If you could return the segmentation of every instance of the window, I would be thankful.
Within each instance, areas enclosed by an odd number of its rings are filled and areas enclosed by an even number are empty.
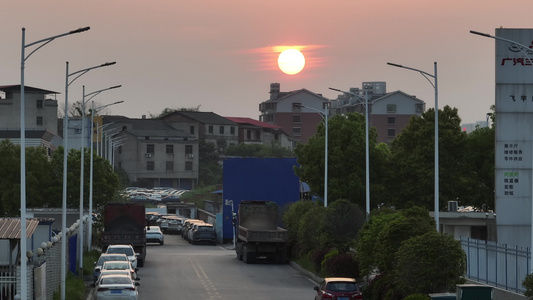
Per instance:
[[[185,154],[193,154],[193,146],[191,145],[185,145]]]
[[[43,125],[43,117],[41,116],[37,116],[36,121],[36,125],[41,126]]]
[[[194,126],[190,126],[190,134],[193,134],[194,136],[195,132],[195,127]]]
[[[193,166],[192,162],[185,162],[185,170],[187,171],[191,171],[193,170],[192,166]]]
[[[166,171],[168,172],[172,172],[174,169],[174,165],[173,161],[166,161]]]
[[[152,171],[154,170],[154,165],[155,167],[154,161],[147,161],[147,170]]]
[[[302,109],[302,104],[300,103],[293,103],[293,105],[292,110],[298,112],[300,112]]]
[[[423,111],[423,109],[424,105],[422,104],[417,104],[416,103],[415,108],[416,113],[422,113]]]
[[[292,116],[293,120],[293,123],[301,123],[301,115],[294,115]]]
[[[224,134],[224,126],[220,126],[219,132],[220,134]]]
[[[292,134],[293,132],[293,136],[301,136],[301,127],[293,127]]]
[[[155,152],[155,148],[154,144],[147,144],[146,152],[149,153],[153,154]]]
[[[36,102],[36,106],[38,109],[42,109],[43,107],[43,100],[37,100]]]
[[[232,126],[230,128],[230,133],[231,135],[235,135],[235,128],[236,127]]]
[[[251,140],[251,130],[246,130],[246,138],[247,140]]]
[[[387,104],[387,113],[396,113],[396,104]]]
[[[395,119],[395,117],[387,117],[387,122],[389,125],[393,125],[396,124]]]
[[[209,134],[213,134],[213,130],[214,132],[213,128],[213,127],[214,126],[210,125],[208,127],[208,132]]]
[[[260,130],[256,130],[255,134],[256,134],[255,138],[257,139],[255,140],[260,140],[261,138],[261,131]]]
[[[122,146],[119,146],[118,149],[119,154],[123,153],[122,152]]]
[[[166,146],[166,153],[169,154],[173,154],[174,152],[174,145],[168,144]]]
[[[395,137],[395,134],[396,130],[394,129],[389,129],[387,130],[388,136],[389,137]]]

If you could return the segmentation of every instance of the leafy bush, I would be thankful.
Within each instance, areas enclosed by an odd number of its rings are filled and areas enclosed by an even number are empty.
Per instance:
[[[315,272],[320,272],[321,270],[322,262],[324,261],[326,254],[331,250],[327,249],[320,248],[312,251],[311,252],[309,256],[310,261],[312,262],[313,266]]]
[[[533,299],[533,274],[528,274],[525,278],[523,282],[522,281],[522,286],[526,288],[524,295],[530,299]]]
[[[340,253],[336,255],[331,257],[330,257],[324,261],[324,268],[323,270],[327,277],[342,277],[359,278],[360,275],[359,264],[354,254],[348,253]]]
[[[422,294],[412,294],[402,299],[405,300],[430,300],[430,297],[428,295]]]

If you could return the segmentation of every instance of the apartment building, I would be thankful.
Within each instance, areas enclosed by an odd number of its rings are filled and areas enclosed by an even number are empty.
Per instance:
[[[231,145],[236,145],[238,142],[238,124],[230,120],[212,112],[186,111],[176,111],[160,119],[174,128],[181,130],[195,136],[197,139],[214,145],[220,154],[224,153],[225,149]]]
[[[238,124],[238,143],[253,144],[274,145],[274,144],[282,147],[291,148],[292,144],[287,134],[283,131],[282,127],[259,121],[250,118],[240,117],[225,117],[228,119]]]
[[[111,151],[111,159],[113,166],[124,169],[132,182],[143,182],[146,186],[159,187],[170,187],[182,189],[193,189],[198,181],[199,162],[198,157],[198,140],[195,135],[173,127],[159,119],[136,119],[119,116],[103,116],[104,125],[109,124],[108,129],[110,141],[103,141]]]
[[[365,103],[368,101],[368,118],[369,128],[374,127],[378,135],[378,142],[382,142],[388,144],[406,127],[413,116],[421,116],[425,109],[425,102],[413,96],[407,94],[401,91],[386,93],[386,82],[362,82],[362,88],[350,88],[349,93],[344,93],[338,96],[337,99],[331,101],[331,115],[340,115],[356,112],[366,115]]]
[[[260,113],[260,121],[279,126],[290,136],[291,142],[293,148],[298,143],[306,143],[308,139],[315,134],[317,125],[323,120],[325,111],[324,107],[330,100],[319,94],[314,93],[306,89],[302,89],[288,92],[280,92],[280,83],[270,83],[270,99],[260,103],[259,107]]]
[[[62,144],[62,138],[58,136],[58,122],[57,113],[58,105],[55,96],[58,92],[38,88],[29,86],[25,86],[25,101],[24,105],[25,111],[24,117],[25,123],[25,142],[27,147],[43,146],[50,156],[52,151]],[[8,139],[15,144],[20,144],[21,112],[21,85],[5,85],[0,87],[0,140]]]

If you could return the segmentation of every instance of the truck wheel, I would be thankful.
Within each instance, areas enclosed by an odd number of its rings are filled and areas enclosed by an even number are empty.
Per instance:
[[[242,253],[242,260],[247,264],[249,264],[250,263],[248,254],[247,249],[247,247],[245,246],[243,246],[242,251],[243,255]]]

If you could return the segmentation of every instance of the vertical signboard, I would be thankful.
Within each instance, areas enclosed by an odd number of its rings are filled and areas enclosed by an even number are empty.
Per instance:
[[[529,247],[531,236],[532,203],[533,195],[532,191],[533,121],[533,29],[503,29],[496,29],[496,37],[501,39],[495,39],[496,51],[495,71],[496,77],[496,108],[495,131],[496,137],[495,164],[496,172],[495,177],[497,225],[498,242],[510,245]],[[525,48],[504,40],[509,40],[529,47]]]

